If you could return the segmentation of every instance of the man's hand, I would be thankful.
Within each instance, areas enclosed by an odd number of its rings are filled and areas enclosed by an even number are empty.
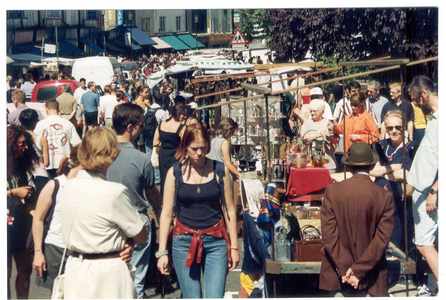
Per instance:
[[[10,194],[12,197],[16,197],[20,199],[27,199],[30,195],[33,189],[31,186],[25,186],[16,188],[10,190]]]
[[[426,201],[426,211],[428,214],[433,212],[437,210],[437,203],[438,193],[429,193],[427,198]]]
[[[33,264],[33,268],[36,272],[37,276],[41,278],[43,275],[44,271],[47,271],[45,257],[41,251],[36,251],[34,254]]]
[[[353,272],[351,268],[349,268],[344,276],[342,276],[342,283],[347,283],[351,285],[354,289],[358,289],[359,284],[359,280]]]
[[[134,246],[130,244],[126,243],[123,250],[119,253],[121,260],[122,260],[127,263],[128,262],[130,261],[133,251]]]

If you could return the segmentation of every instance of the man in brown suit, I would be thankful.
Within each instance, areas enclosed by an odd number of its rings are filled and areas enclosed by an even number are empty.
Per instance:
[[[340,291],[343,295],[372,296],[388,296],[387,273],[385,251],[392,233],[394,222],[394,205],[391,193],[376,185],[370,180],[368,173],[373,167],[377,161],[377,157],[367,143],[354,143],[348,153],[348,157],[342,161],[354,175],[350,179],[337,183],[332,184],[326,189],[321,209],[321,224],[324,256],[323,254],[320,276],[319,288],[334,293]]]

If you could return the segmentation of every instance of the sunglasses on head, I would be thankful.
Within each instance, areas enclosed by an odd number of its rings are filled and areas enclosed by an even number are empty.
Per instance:
[[[393,131],[391,130],[396,129],[398,131],[402,131],[402,126],[390,126],[386,127],[387,132],[388,131]]]

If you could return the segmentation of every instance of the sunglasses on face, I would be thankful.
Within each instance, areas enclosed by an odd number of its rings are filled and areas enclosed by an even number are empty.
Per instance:
[[[386,127],[387,132],[388,131],[391,131],[395,129],[395,130],[400,131],[402,131],[402,126],[390,126]]]

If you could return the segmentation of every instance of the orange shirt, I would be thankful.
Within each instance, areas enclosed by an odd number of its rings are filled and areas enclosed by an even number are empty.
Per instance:
[[[346,147],[344,152],[348,151],[353,141],[351,139],[351,135],[355,134],[359,136],[359,139],[354,142],[363,142],[371,144],[378,141],[379,137],[379,131],[377,126],[371,115],[367,112],[364,112],[356,116],[352,115],[347,117],[345,120],[345,136],[344,138]],[[336,127],[337,134],[344,134],[344,122],[340,122]]]

